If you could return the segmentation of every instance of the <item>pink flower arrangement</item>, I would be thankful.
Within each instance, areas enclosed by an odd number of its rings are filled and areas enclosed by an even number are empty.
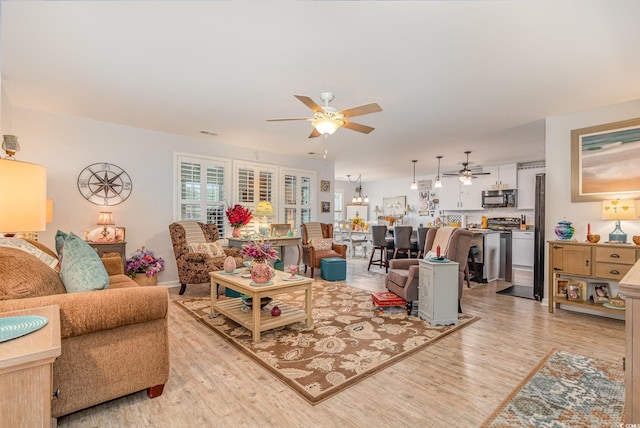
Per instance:
[[[276,259],[277,257],[276,253],[273,249],[270,242],[258,239],[256,240],[250,240],[245,244],[243,246],[240,255],[250,257],[256,260]]]
[[[235,204],[234,206],[229,206],[226,211],[226,215],[228,219],[230,224],[233,228],[237,228],[245,225],[249,223],[253,216],[250,210],[244,207],[239,204]]]

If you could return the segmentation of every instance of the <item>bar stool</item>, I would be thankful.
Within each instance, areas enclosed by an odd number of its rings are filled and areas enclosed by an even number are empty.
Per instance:
[[[405,226],[403,225],[401,226],[394,226],[394,248],[393,260],[397,257],[398,252],[406,253],[408,258],[411,258],[411,250],[415,248],[411,241],[411,235],[413,231],[413,227],[409,225]]]
[[[387,274],[388,272],[388,242],[386,238],[387,226],[383,225],[374,225],[370,226],[372,235],[372,249],[368,267],[368,272],[372,264],[377,266],[384,267]],[[374,261],[374,257],[376,250],[380,250],[380,258],[375,260]]]
[[[426,243],[426,238],[429,228],[425,227],[418,227],[417,232],[417,249],[418,253],[417,258],[420,258],[423,252],[424,252],[424,248]]]
[[[477,246],[472,245],[469,250],[468,256],[467,265],[465,269],[465,274],[468,288],[470,288],[470,276],[471,272],[473,273],[475,282],[479,277],[478,269],[476,264],[475,257],[479,254],[479,250]],[[471,269],[469,268],[470,264],[472,267]]]

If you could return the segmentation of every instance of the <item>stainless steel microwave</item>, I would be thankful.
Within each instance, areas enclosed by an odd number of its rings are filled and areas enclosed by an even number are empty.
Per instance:
[[[517,189],[505,189],[503,190],[487,190],[482,192],[482,204],[483,208],[515,207],[516,207],[517,203]]]

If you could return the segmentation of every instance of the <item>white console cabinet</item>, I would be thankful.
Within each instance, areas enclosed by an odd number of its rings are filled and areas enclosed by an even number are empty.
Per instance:
[[[419,271],[419,309],[418,314],[420,318],[429,322],[432,326],[458,324],[458,263],[449,261],[444,263],[438,262],[434,262],[427,260],[420,260]]]

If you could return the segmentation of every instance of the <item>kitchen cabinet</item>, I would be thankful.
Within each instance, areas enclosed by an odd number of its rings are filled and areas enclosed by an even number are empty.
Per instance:
[[[545,167],[534,167],[532,168],[524,168],[517,171],[518,206],[518,209],[525,210],[531,210],[535,209],[535,178],[537,174],[545,173]]]
[[[482,191],[487,189],[490,183],[489,175],[481,175],[472,181],[472,185],[465,186],[458,178],[452,177],[443,182],[443,186],[439,191],[439,209],[445,211],[482,210]]]
[[[596,313],[624,320],[625,311],[604,306],[589,300],[589,295],[594,294],[589,280],[609,281],[611,297],[617,294],[618,283],[640,257],[640,251],[634,247],[612,244],[596,244],[568,241],[549,241],[549,312],[553,312],[556,307],[568,309],[576,308],[587,309],[589,313]],[[559,294],[557,288],[559,279],[573,278],[587,280],[586,300],[568,300],[565,294]]]
[[[518,231],[514,230],[512,233],[512,282],[514,285],[533,286],[534,248],[534,231]]]
[[[517,164],[513,164],[509,164],[487,167],[483,168],[483,171],[491,173],[490,186],[483,190],[516,189],[518,176],[517,171]]]
[[[482,278],[479,278],[477,282],[482,282],[484,283],[498,280],[500,275],[500,231],[474,231],[471,244],[476,246],[478,248],[479,252],[475,261],[478,265],[482,264]]]

